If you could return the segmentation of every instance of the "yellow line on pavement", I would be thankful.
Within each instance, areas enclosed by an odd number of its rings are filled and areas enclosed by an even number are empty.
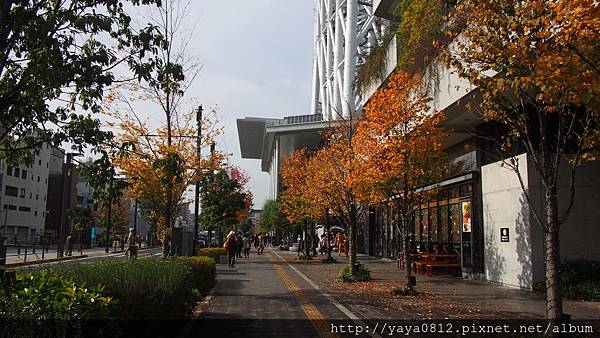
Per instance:
[[[310,301],[306,296],[294,282],[282,267],[280,262],[276,261],[271,254],[268,254],[269,261],[274,265],[277,272],[290,292],[292,293],[306,316],[312,323],[320,337],[337,337],[337,335],[331,333],[330,327],[321,313]]]

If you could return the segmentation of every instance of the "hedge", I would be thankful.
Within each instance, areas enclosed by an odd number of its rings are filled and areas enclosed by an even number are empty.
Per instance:
[[[114,317],[119,318],[183,318],[191,312],[200,295],[194,287],[192,269],[181,261],[149,259],[142,258],[135,260],[118,260],[102,261],[91,264],[77,264],[56,270],[76,281],[88,285],[104,285],[107,293],[119,300]]]
[[[205,256],[213,258],[217,264],[219,261],[219,257],[222,256],[227,256],[227,250],[224,248],[200,248],[202,249],[198,249],[198,256]]]
[[[193,286],[197,289],[204,294],[210,290],[214,284],[216,276],[216,269],[215,260],[212,258],[204,256],[190,257],[181,256],[176,258],[179,261],[183,263],[192,269],[192,276]]]
[[[117,303],[115,299],[106,295],[102,287],[89,287],[82,283],[78,283],[65,276],[44,270],[28,273],[18,274],[16,283],[4,289],[0,286],[0,323],[0,337],[31,337],[80,336],[85,332],[88,337],[114,336],[114,328],[97,320],[104,320],[109,318]]]

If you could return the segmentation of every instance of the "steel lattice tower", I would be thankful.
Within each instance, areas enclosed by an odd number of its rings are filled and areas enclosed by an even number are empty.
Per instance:
[[[350,113],[362,110],[362,101],[356,90],[356,75],[357,67],[364,62],[364,58],[375,45],[381,42],[384,31],[383,20],[374,16],[373,9],[373,0],[315,0],[314,33],[315,31],[313,70],[313,85],[311,111],[314,114],[322,113],[325,120],[349,117]]]

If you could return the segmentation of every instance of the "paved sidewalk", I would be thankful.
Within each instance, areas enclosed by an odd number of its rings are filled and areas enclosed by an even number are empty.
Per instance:
[[[347,257],[334,255],[338,263],[334,264],[323,264],[319,262],[324,256],[309,262],[296,261],[294,253],[281,251],[280,254],[314,281],[342,300],[354,312],[359,313],[365,318],[416,319],[442,319],[446,318],[465,319],[485,318],[494,319],[545,319],[545,299],[543,294],[526,291],[478,281],[465,280],[448,276],[430,276],[416,275],[418,290],[425,291],[424,295],[405,297],[391,295],[391,290],[395,287],[404,285],[404,273],[397,270],[396,262],[369,257],[359,257],[359,261],[365,264],[372,272],[373,281],[366,283],[352,283],[342,284],[335,281],[338,272],[347,262]],[[600,319],[600,302],[589,302],[564,300],[564,310],[575,319]]]
[[[236,268],[229,268],[224,264],[217,264],[217,284],[209,297],[209,301],[199,316],[186,331],[192,336],[197,333],[209,331],[220,336],[231,336],[290,337],[318,337],[320,332],[317,326],[321,325],[320,329],[324,329],[324,320],[333,318],[344,319],[348,318],[326,299],[303,280],[279,258],[265,250],[265,254],[259,256],[253,251],[249,259],[237,259]],[[217,331],[215,327],[223,329]]]

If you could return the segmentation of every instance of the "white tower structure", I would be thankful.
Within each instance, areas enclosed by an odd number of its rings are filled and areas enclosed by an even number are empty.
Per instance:
[[[312,114],[322,114],[324,119],[328,120],[348,117],[351,113],[362,109],[362,101],[356,89],[356,67],[363,63],[371,48],[381,41],[384,33],[383,19],[374,17],[373,0],[315,0],[315,14],[314,21],[315,33],[313,71],[313,86],[311,110]]]

